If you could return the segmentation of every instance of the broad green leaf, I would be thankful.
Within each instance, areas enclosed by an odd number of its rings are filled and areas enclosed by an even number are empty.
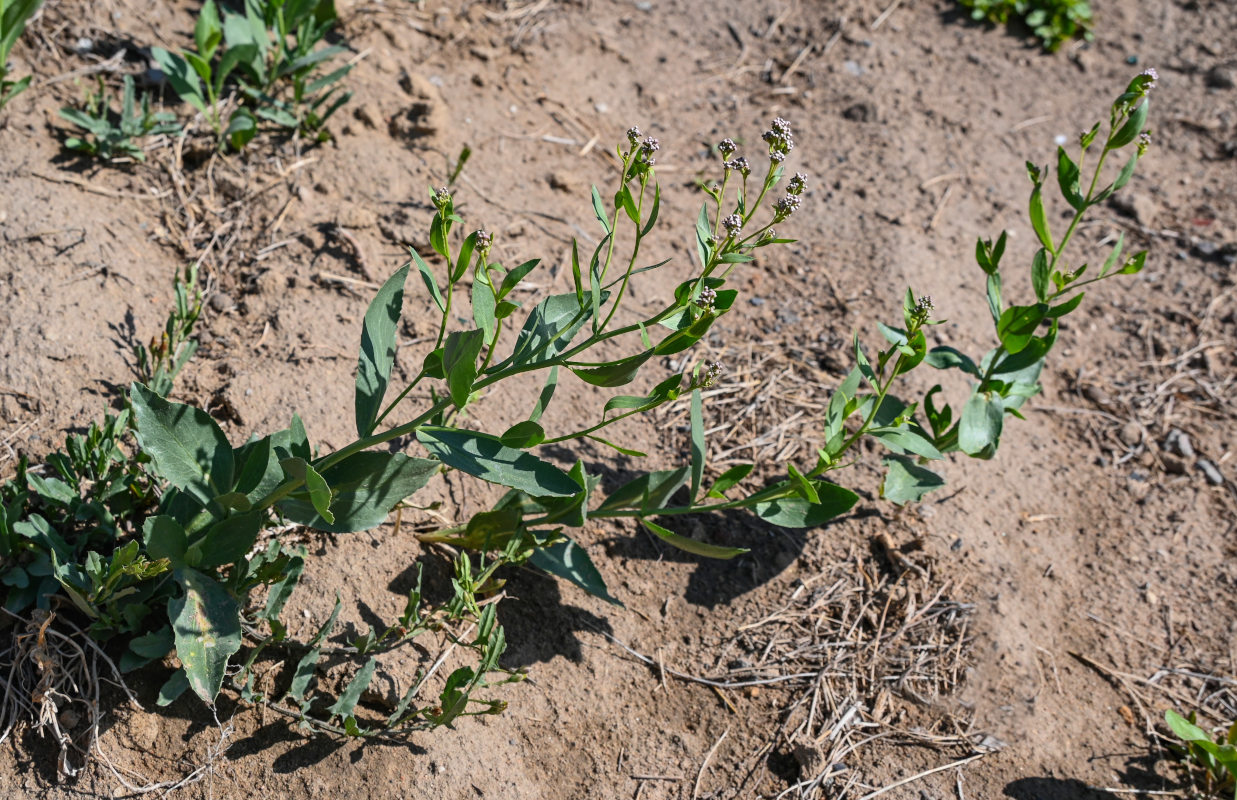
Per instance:
[[[546,547],[536,548],[529,559],[529,563],[553,575],[566,579],[591,594],[615,605],[622,606],[620,602],[609,593],[604,580],[584,549],[569,538],[564,539]]]
[[[570,496],[579,492],[579,486],[559,468],[528,453],[505,446],[499,438],[486,434],[445,427],[423,426],[417,430],[417,439],[434,456],[449,466],[484,480],[520,490],[534,496]]]
[[[887,470],[881,489],[882,497],[900,505],[908,502],[919,501],[926,494],[944,485],[945,481],[940,475],[916,464],[909,456],[885,456],[884,461]]]
[[[475,251],[477,235],[475,231],[467,236],[461,246],[454,269],[451,273],[451,282],[458,282],[466,273],[471,264],[473,255]]]
[[[959,448],[966,454],[976,458],[989,459],[995,454],[1001,434],[1004,414],[1004,404],[999,396],[981,393],[977,391],[970,398],[963,409],[959,425]]]
[[[1011,306],[1004,311],[997,323],[997,335],[1007,351],[1012,354],[1016,354],[1026,347],[1034,337],[1034,332],[1047,315],[1049,308],[1044,302],[1029,306]]]
[[[814,504],[819,504],[821,501],[819,495],[811,482],[796,468],[794,464],[788,462],[787,465],[788,472],[791,480],[797,487],[801,497],[808,502]]]
[[[1042,195],[1041,187],[1037,184],[1032,192],[1029,205],[1030,221],[1037,236],[1045,248],[1052,250],[1054,246],[1045,211]]]
[[[909,426],[895,428],[874,428],[869,430],[869,434],[886,444],[896,449],[895,453],[904,450],[928,459],[938,460],[944,457],[926,436],[925,433]]]
[[[683,551],[710,558],[729,559],[750,551],[746,548],[726,547],[698,541],[671,531],[647,519],[641,518],[640,523],[652,533],[673,546]]]
[[[172,624],[177,655],[183,666],[190,687],[205,703],[212,704],[221,687],[229,658],[240,648],[242,635],[239,607],[223,585],[214,579],[191,568],[177,570],[177,580],[184,594],[169,600],[168,611]]]
[[[262,512],[251,512],[226,518],[216,523],[207,530],[203,538],[189,548],[189,560],[192,566],[203,568],[212,568],[236,563],[242,560],[253,546],[261,529],[264,516]]]
[[[954,348],[946,346],[938,346],[929,351],[924,359],[926,363],[937,369],[944,369],[955,368],[978,378],[983,376],[972,359]]]
[[[548,296],[531,312],[519,334],[512,354],[505,363],[517,366],[524,366],[541,363],[551,360],[568,347],[576,334],[593,313],[592,308],[582,308],[575,293]],[[609,293],[603,293],[603,300]]]
[[[151,456],[157,474],[171,485],[183,490],[204,505],[209,505],[215,496],[226,493],[232,488],[233,465],[232,449],[221,429],[207,413],[191,406],[169,402],[137,382],[130,388],[130,398],[135,413],[136,433],[141,449]]]
[[[224,132],[225,137],[234,151],[241,151],[256,135],[258,130],[256,117],[248,109],[242,108],[235,111],[229,118],[228,125]]]
[[[203,113],[207,112],[206,98],[198,75],[185,58],[171,53],[159,47],[151,47],[151,56],[167,78],[174,92],[183,100],[189,103]]]
[[[444,346],[443,366],[452,402],[458,410],[464,408],[470,398],[477,374],[477,360],[484,342],[485,334],[480,330],[452,332],[448,335]]]
[[[1032,284],[1037,300],[1043,302],[1048,298],[1051,274],[1047,248],[1041,248],[1034,254],[1031,272]]]
[[[626,509],[634,509],[646,514],[651,514],[665,507],[671,496],[688,481],[689,467],[682,467],[676,470],[656,471],[640,475],[612,492],[595,511],[599,512]]]
[[[143,540],[147,554],[152,559],[166,558],[175,569],[184,565],[186,552],[188,545],[186,532],[182,526],[169,516],[158,515],[148,517],[143,524]]]
[[[1085,201],[1081,193],[1079,183],[1079,168],[1070,157],[1063,147],[1058,147],[1058,163],[1057,174],[1059,186],[1064,197],[1073,209],[1080,210],[1083,206]]]
[[[1069,314],[1079,306],[1085,295],[1085,291],[1080,293],[1063,302],[1053,307],[1047,312],[1046,317],[1056,319]]]
[[[1116,274],[1136,274],[1142,270],[1145,265],[1147,251],[1143,250],[1130,257]]]
[[[754,464],[738,464],[728,469],[720,475],[709,490],[708,496],[718,499],[723,498],[725,492],[732,488],[745,478],[754,468]]]
[[[406,265],[399,269],[387,280],[371,302],[364,318],[357,369],[355,399],[355,417],[358,436],[365,437],[372,433],[387,388],[397,349],[397,327],[402,313],[404,286],[410,267]]]
[[[160,689],[157,697],[156,704],[161,707],[166,707],[180,697],[185,691],[189,690],[190,686],[184,667],[176,670],[169,678]]]
[[[499,299],[504,298],[519,285],[520,281],[539,264],[539,259],[534,259],[523,263],[513,269],[504,276],[498,292]]]
[[[174,635],[172,629],[168,624],[155,631],[135,637],[128,642],[128,649],[135,654],[149,660],[160,659],[172,651],[175,645]]]
[[[282,500],[277,507],[289,519],[317,530],[340,533],[368,530],[383,523],[391,509],[426,485],[439,470],[440,464],[438,460],[411,458],[401,454],[365,451],[355,454],[323,471],[322,477],[332,488],[331,510],[334,516],[333,523],[324,519],[311,504],[297,499]]]
[[[813,504],[797,496],[758,502],[752,506],[753,512],[764,521],[783,527],[792,528],[816,527],[849,511],[859,499],[855,493],[829,482],[816,480],[813,484],[821,500],[820,504]]]

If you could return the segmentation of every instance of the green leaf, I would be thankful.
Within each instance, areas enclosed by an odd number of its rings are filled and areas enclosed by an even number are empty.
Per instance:
[[[890,455],[883,459],[887,469],[881,490],[882,497],[899,505],[914,501],[919,501],[924,495],[944,485],[945,481],[940,475],[916,464],[913,459],[904,456]]]
[[[147,554],[152,560],[166,558],[174,568],[183,566],[188,545],[186,532],[182,526],[171,517],[162,515],[147,517],[143,525],[143,540]]]
[[[177,699],[190,688],[189,680],[183,667],[174,672],[159,690],[156,704],[161,707],[166,707]]]
[[[1047,249],[1041,247],[1034,255],[1031,272],[1032,284],[1037,300],[1043,302],[1047,300],[1050,286],[1051,272]]]
[[[336,624],[342,605],[340,599],[337,594],[332,612],[328,619],[319,629],[309,642],[307,651],[299,661],[293,675],[288,692],[285,697],[293,700],[299,705],[306,701],[306,693],[310,687],[315,674],[316,663],[319,657],[322,643],[331,635]]]
[[[793,528],[815,527],[850,510],[858,500],[858,494],[831,483],[817,480],[812,483],[821,501],[816,505],[798,496],[758,502],[752,506],[753,512],[763,520],[777,526]]]
[[[177,656],[182,663],[190,687],[204,702],[211,704],[221,688],[229,658],[240,648],[242,635],[239,607],[227,590],[216,580],[190,568],[182,568],[175,574],[184,594],[169,600],[168,611],[172,623]]]
[[[700,388],[692,389],[690,412],[691,434],[691,484],[689,498],[689,504],[694,503],[698,495],[707,457],[707,451],[704,432],[702,400],[702,394]]]
[[[615,208],[621,207],[632,222],[638,224],[640,223],[639,214],[637,207],[629,186],[625,185],[615,194]]]
[[[499,438],[486,434],[445,427],[423,426],[417,430],[417,439],[434,456],[449,466],[484,480],[520,490],[534,496],[573,496],[581,488],[561,469],[528,453],[505,446]]]
[[[971,358],[952,347],[944,346],[938,346],[929,351],[923,361],[936,369],[947,369],[954,368],[978,378],[983,376]]]
[[[544,384],[529,420],[533,422],[538,422],[553,397],[558,381],[558,366],[556,365],[549,370]]]
[[[329,525],[335,523],[335,518],[330,509],[332,498],[331,489],[329,485],[313,466],[304,459],[299,457],[281,459],[280,464],[289,477],[304,482],[304,487],[317,514]]]
[[[1124,243],[1124,233],[1122,232],[1119,236],[1104,264],[1098,277],[1102,278],[1107,275],[1112,268],[1117,264],[1120,258]]]
[[[701,542],[673,532],[647,519],[641,518],[640,523],[652,533],[673,546],[683,551],[710,558],[729,559],[750,551],[746,548],[727,547]]]
[[[998,322],[1002,314],[1002,280],[999,274],[995,273],[989,275],[986,282],[986,295],[990,312],[994,323]]]
[[[621,607],[622,603],[609,593],[603,578],[593,564],[586,551],[570,538],[566,538],[548,546],[535,549],[529,560],[532,565],[548,573],[565,579],[595,596]]]
[[[634,509],[646,514],[652,514],[664,508],[672,495],[687,482],[689,474],[689,467],[681,467],[675,470],[656,471],[640,475],[612,492],[596,510],[597,512],[624,509]]]
[[[1125,275],[1136,274],[1144,268],[1147,254],[1146,250],[1137,253],[1133,256],[1129,258],[1117,273]]]
[[[613,449],[622,454],[631,457],[643,458],[647,457],[647,453],[632,448],[628,448],[621,446],[614,442],[594,434],[586,434],[585,438],[598,442]]]
[[[457,259],[455,268],[451,275],[451,282],[458,282],[466,273],[471,264],[473,255],[475,251],[477,235],[475,231],[467,236],[462,244]]]
[[[477,359],[484,343],[485,333],[479,329],[463,332],[459,331],[449,334],[444,345],[443,365],[452,402],[457,409],[463,409],[470,398],[477,374]]]
[[[572,339],[593,313],[593,308],[582,308],[575,293],[548,296],[532,311],[519,334],[512,354],[505,363],[516,366],[526,366],[550,361],[569,346]],[[603,302],[609,293],[602,292]]]
[[[1054,246],[1047,220],[1043,202],[1041,187],[1038,182],[1032,192],[1029,207],[1030,219],[1035,233],[1045,248],[1052,250]]]
[[[1059,186],[1063,195],[1072,208],[1076,210],[1081,210],[1085,202],[1079,188],[1079,168],[1070,157],[1063,147],[1058,147],[1058,163],[1057,174]]]
[[[702,268],[708,265],[712,247],[712,231],[710,227],[707,206],[703,204],[696,225],[696,233],[698,256]]]
[[[897,452],[904,450],[928,459],[941,460],[943,456],[924,433],[909,426],[894,428],[877,428],[871,429],[867,432],[893,449]]]
[[[183,490],[204,505],[209,505],[215,496],[226,493],[232,487],[233,463],[232,449],[221,429],[207,413],[191,406],[169,402],[137,382],[130,388],[130,399],[135,412],[136,433],[141,449],[151,456],[157,474],[171,485]]]
[[[787,465],[789,475],[792,482],[797,486],[801,497],[808,502],[814,504],[819,504],[821,501],[819,495],[811,482],[796,468],[794,464],[788,462]]]
[[[1145,128],[1149,111],[1149,100],[1144,99],[1129,117],[1120,129],[1112,135],[1107,144],[1107,149],[1113,150],[1121,148],[1133,142]]]
[[[1034,336],[1034,332],[1047,315],[1049,308],[1044,302],[1029,306],[1011,306],[1003,312],[997,323],[997,335],[1007,351],[1015,355],[1028,345]]]
[[[350,716],[364,691],[368,688],[371,681],[377,665],[376,657],[370,657],[332,705],[327,710],[330,715],[344,717]]]
[[[207,113],[206,100],[199,77],[185,58],[171,53],[159,47],[151,47],[151,56],[167,78],[174,92],[183,100],[189,103],[202,113]]]
[[[510,427],[502,435],[500,439],[503,445],[517,449],[527,449],[538,445],[546,439],[545,432],[540,423],[529,420],[525,420]]]
[[[251,512],[229,517],[216,523],[206,531],[202,540],[189,548],[192,565],[201,568],[212,568],[237,563],[244,559],[256,541],[264,519],[263,512]],[[194,550],[199,554],[195,559]]]
[[[230,116],[228,125],[224,133],[228,142],[234,150],[240,151],[257,135],[257,121],[253,113],[247,109],[242,108],[237,110]]]
[[[483,270],[478,270],[474,275],[471,300],[473,320],[477,327],[483,334],[483,342],[488,343],[494,343],[496,331],[496,318],[497,304],[493,288]]]
[[[633,381],[637,376],[641,367],[654,355],[655,350],[648,350],[639,354],[597,367],[585,368],[571,368],[572,372],[583,381],[592,385],[607,388],[611,388],[625,385]]]
[[[172,651],[175,645],[174,635],[172,629],[168,624],[155,631],[135,637],[129,641],[128,648],[135,654],[149,660],[160,659]]]
[[[989,459],[994,455],[998,446],[1003,424],[1004,406],[999,396],[985,394],[977,391],[970,398],[962,410],[958,435],[959,448],[966,454],[976,458]]]
[[[1067,315],[1077,308],[1080,304],[1085,296],[1085,292],[1081,292],[1064,302],[1053,307],[1047,312],[1046,317],[1054,319]]]
[[[732,488],[745,478],[754,468],[754,464],[738,464],[728,469],[720,475],[709,490],[708,496],[717,499],[723,498],[725,492]]]
[[[358,434],[362,438],[372,434],[386,392],[397,349],[397,328],[402,312],[404,287],[410,266],[406,265],[399,269],[384,283],[371,302],[364,316],[357,370],[355,397],[355,417]]]
[[[311,504],[297,499],[282,500],[277,507],[289,519],[317,530],[339,533],[369,530],[383,523],[391,509],[401,501],[425,486],[441,467],[438,460],[411,458],[402,454],[365,451],[355,454],[324,470],[321,477],[332,487],[331,509],[335,521],[327,522]]]
[[[446,303],[432,270],[411,247],[410,254],[412,261],[416,265],[428,292],[441,313],[446,313]]]
[[[513,269],[505,275],[501,284],[498,294],[499,299],[504,298],[517,287],[521,280],[539,264],[539,259],[534,259],[523,263]]]
[[[601,225],[604,231],[608,234],[612,233],[607,211],[604,206],[601,196],[596,186],[591,186],[591,195],[593,208],[596,218]]]
[[[655,225],[659,216],[660,202],[660,185],[655,183],[655,193],[653,203],[649,217],[641,231],[641,236],[647,236]]]

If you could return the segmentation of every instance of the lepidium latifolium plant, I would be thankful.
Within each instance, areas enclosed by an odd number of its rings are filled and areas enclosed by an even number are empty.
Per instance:
[[[115,661],[128,670],[174,654],[177,667],[159,695],[164,704],[188,690],[210,704],[228,682],[244,700],[263,704],[311,729],[352,736],[394,736],[451,724],[460,717],[502,711],[503,701],[481,696],[488,687],[523,677],[499,666],[506,639],[496,615],[505,567],[528,563],[615,602],[587,554],[570,535],[590,519],[631,517],[673,546],[707,556],[730,557],[743,552],[678,535],[655,518],[741,507],[778,526],[808,526],[842,512],[856,500],[848,490],[799,474],[731,501],[725,495],[748,471],[732,469],[706,486],[702,391],[721,376],[718,363],[653,376],[643,394],[616,394],[600,401],[593,420],[562,413],[553,402],[560,378],[615,391],[691,348],[732,308],[738,294],[726,281],[765,247],[788,242],[774,233],[799,207],[807,179],[799,173],[785,181],[783,164],[793,147],[790,125],[776,119],[752,165],[730,141],[693,232],[697,257],[691,277],[667,294],[655,313],[636,313],[626,304],[634,284],[668,263],[645,258],[646,240],[660,220],[662,195],[655,175],[659,141],[632,128],[616,151],[617,173],[610,189],[590,192],[601,241],[590,251],[572,246],[572,289],[524,308],[513,292],[540,264],[536,258],[508,268],[491,258],[495,240],[486,230],[467,230],[450,190],[433,188],[428,259],[416,253],[381,286],[363,318],[355,387],[355,441],[330,452],[315,448],[298,415],[283,430],[234,446],[207,412],[166,398],[186,354],[197,301],[181,290],[162,345],[138,353],[142,379],[128,393],[137,456],[124,460],[142,475],[142,514],[123,519],[105,538],[37,523],[24,482],[37,489],[38,469],[20,474],[0,522],[7,544],[0,567],[5,585],[40,586],[19,596],[22,606],[83,615],[81,629],[121,652]],[[424,541],[454,545],[450,599],[430,604],[416,582],[401,617],[341,644],[334,631],[342,603],[306,642],[293,640],[281,614],[309,562],[281,539],[290,524],[341,535],[374,528],[444,471],[506,488],[500,501],[461,525],[422,535]],[[633,459],[645,455],[607,437],[607,427],[681,398],[690,399],[693,428],[690,463],[678,469],[645,472],[598,498],[602,479],[580,459],[564,462],[560,453],[586,441],[604,444]],[[403,386],[391,386],[407,279],[412,272],[441,316],[433,343],[416,356],[421,367]],[[381,714],[361,708],[381,654],[413,644],[435,654]],[[543,387],[522,421],[503,429],[485,430],[486,406],[503,401],[502,382],[535,373]],[[355,660],[353,676],[343,686],[319,686],[320,666],[337,659]],[[284,676],[274,687],[259,674]],[[553,444],[558,460],[542,455]]]

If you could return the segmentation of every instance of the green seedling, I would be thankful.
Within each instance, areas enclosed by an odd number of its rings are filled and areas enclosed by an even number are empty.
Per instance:
[[[170,392],[173,384],[180,371],[196,352],[197,342],[192,337],[193,330],[200,316],[202,303],[201,291],[198,287],[198,265],[194,264],[185,268],[183,276],[178,276],[174,282],[174,308],[169,314],[163,332],[157,337],[152,339],[149,346],[134,344],[134,348],[138,378],[160,396],[165,398]]]
[[[122,158],[145,161],[145,152],[136,140],[146,136],[178,133],[180,129],[174,114],[167,112],[151,112],[149,95],[144,93],[139,107],[136,100],[133,77],[126,75],[123,79],[121,110],[118,115],[112,112],[102,78],[99,79],[98,93],[87,95],[84,109],[62,108],[59,113],[64,118],[86,131],[88,136],[67,138],[64,143],[67,148],[93,156],[106,161]]]
[[[1076,37],[1081,37],[1089,41],[1094,37],[1091,31],[1092,12],[1089,0],[957,0],[961,5],[971,10],[972,19],[998,24],[1008,24],[1011,19],[1021,21],[1039,38],[1044,49],[1050,52],[1057,50],[1062,44]]]
[[[1194,785],[1205,797],[1224,798],[1231,797],[1237,800],[1237,723],[1232,724],[1226,732],[1222,730],[1213,736],[1198,726],[1196,714],[1191,712],[1189,719],[1170,709],[1165,714],[1166,721],[1172,731],[1182,742],[1173,748],[1181,758],[1184,766],[1190,772]]]
[[[246,0],[243,13],[224,11],[222,18],[213,0],[206,0],[195,27],[196,50],[174,54],[157,47],[151,51],[178,96],[206,115],[220,143],[240,150],[256,137],[260,118],[296,134],[318,141],[326,140],[325,122],[352,96],[336,85],[351,68],[350,64],[321,76],[318,71],[327,61],[346,50],[338,46],[316,48],[337,20],[333,0]],[[225,129],[223,105],[231,108]]]
[[[0,111],[12,99],[27,88],[32,80],[31,76],[25,76],[16,80],[9,80],[9,54],[24,30],[26,24],[42,4],[42,0],[0,0]]]

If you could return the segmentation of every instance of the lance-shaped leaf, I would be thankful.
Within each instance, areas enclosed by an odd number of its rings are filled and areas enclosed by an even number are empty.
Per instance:
[[[575,292],[547,297],[531,312],[519,334],[512,354],[505,363],[518,366],[541,363],[552,359],[567,348],[575,335],[594,312],[591,305],[582,307]],[[602,292],[602,302],[608,298],[609,293]]]
[[[189,686],[203,701],[211,704],[221,688],[229,658],[241,647],[241,633],[240,610],[234,599],[218,581],[189,567],[177,571],[177,579],[183,591],[182,595],[169,600],[168,611],[172,624],[177,655],[183,666]]]
[[[311,503],[293,497],[278,503],[278,509],[289,519],[317,530],[341,533],[367,530],[383,523],[391,509],[426,485],[440,467],[439,461],[432,459],[418,459],[398,454],[364,451],[353,455],[323,471],[322,476],[332,490],[331,507],[333,521],[326,520]]]
[[[641,368],[653,355],[654,351],[650,349],[642,353],[616,361],[596,367],[586,368],[572,368],[572,372],[578,377],[588,383],[599,387],[610,388],[625,385],[633,381]]]
[[[447,337],[443,353],[443,369],[445,373],[451,399],[457,409],[462,409],[468,402],[477,374],[477,360],[484,341],[484,332],[479,330],[453,332]]]
[[[549,546],[536,549],[529,560],[535,566],[551,574],[565,579],[593,595],[621,607],[622,603],[610,594],[602,577],[585,550],[569,538],[565,539]]]
[[[772,524],[789,528],[801,528],[817,526],[850,510],[858,500],[858,496],[849,490],[826,481],[815,480],[811,482],[821,502],[813,504],[799,495],[768,500],[760,500],[763,496],[780,491],[789,485],[785,482],[776,484],[752,497],[755,501],[751,507],[755,514],[763,520]]]
[[[330,508],[332,497],[330,485],[326,481],[306,459],[298,457],[281,459],[280,465],[289,477],[303,482],[305,489],[316,512],[328,524],[333,524],[335,520]]]
[[[569,496],[579,492],[579,486],[561,469],[528,453],[503,445],[499,438],[486,434],[446,427],[423,426],[417,430],[417,439],[433,455],[447,465],[484,480],[520,490],[534,496]]]
[[[644,527],[664,541],[679,549],[693,554],[711,558],[729,559],[750,551],[746,548],[726,547],[699,541],[673,532],[647,519],[641,518],[640,521]]]
[[[883,461],[888,469],[882,485],[881,493],[884,498],[898,504],[919,500],[928,493],[944,485],[945,481],[940,475],[916,464],[913,459],[903,456],[886,456]]]
[[[205,506],[218,495],[226,493],[232,487],[233,463],[232,449],[221,429],[207,413],[191,406],[169,402],[140,384],[134,382],[129,393],[134,410],[139,446],[152,457],[156,473],[170,484],[183,490]]]
[[[355,410],[356,425],[359,436],[364,437],[372,433],[388,384],[395,357],[397,345],[396,331],[402,311],[404,287],[410,266],[406,265],[395,272],[380,289],[365,314],[356,377]]]

